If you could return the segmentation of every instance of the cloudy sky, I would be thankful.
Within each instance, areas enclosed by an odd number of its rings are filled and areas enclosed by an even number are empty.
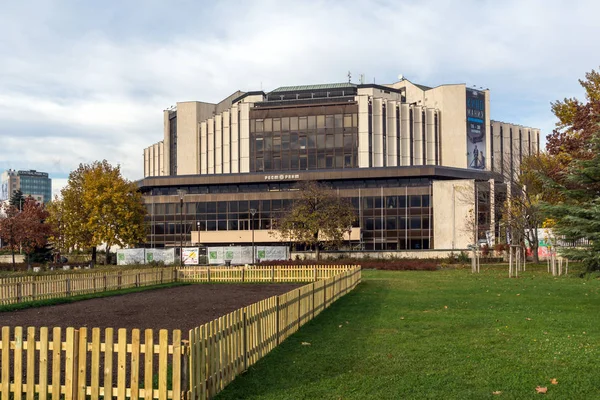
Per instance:
[[[217,102],[237,90],[271,90],[284,85],[343,82],[351,70],[354,83],[362,72],[368,82],[392,83],[400,73],[414,82],[432,86],[447,83],[465,83],[491,89],[491,118],[541,128],[545,134],[551,131],[555,121],[550,111],[550,101],[583,94],[577,80],[600,65],[599,16],[600,4],[597,0],[449,0],[299,1],[269,0],[204,2],[199,0],[141,1],[21,0],[1,3],[0,24],[0,169],[34,169],[50,172],[56,193],[77,165],[103,159],[122,166],[123,174],[132,181],[143,177],[143,148],[162,139],[162,110],[180,101],[193,100]]]

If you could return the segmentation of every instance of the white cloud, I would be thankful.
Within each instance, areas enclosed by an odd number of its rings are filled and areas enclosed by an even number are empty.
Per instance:
[[[145,1],[142,8],[111,1],[101,8],[74,2],[36,2],[36,7],[17,2],[10,3],[0,17],[0,33],[6,39],[0,45],[0,167],[33,168],[65,176],[80,163],[102,159],[121,164],[125,176],[133,180],[142,176],[142,149],[162,138],[162,110],[178,101],[199,100],[216,102],[237,90],[272,89],[282,85],[345,81],[348,69],[356,77],[365,72],[368,81],[391,82],[400,72],[413,81],[430,85],[464,82],[492,89],[492,118],[540,127],[548,134],[554,124],[548,103],[559,98],[582,94],[576,80],[596,65],[600,44],[592,39],[598,35],[596,16],[600,5],[592,1],[566,3],[562,1],[457,1],[440,0],[424,2],[400,1],[297,2],[269,1],[246,3],[223,1],[214,6],[177,3],[166,9],[163,3]]]

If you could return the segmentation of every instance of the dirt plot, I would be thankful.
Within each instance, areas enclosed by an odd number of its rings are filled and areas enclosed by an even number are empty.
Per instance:
[[[278,294],[282,294],[301,286],[297,284],[196,284],[163,289],[150,290],[131,294],[79,301],[74,303],[0,313],[0,326],[70,327],[148,329],[181,329],[184,337],[187,336],[187,331],[237,309]]]

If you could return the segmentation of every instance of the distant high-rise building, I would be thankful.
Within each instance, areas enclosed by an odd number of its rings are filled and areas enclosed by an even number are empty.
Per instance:
[[[0,181],[0,201],[9,200],[13,193],[20,190],[25,197],[32,197],[39,202],[46,203],[50,201],[52,197],[52,181],[49,177],[48,173],[34,170],[20,170],[18,171],[9,169],[2,173]]]

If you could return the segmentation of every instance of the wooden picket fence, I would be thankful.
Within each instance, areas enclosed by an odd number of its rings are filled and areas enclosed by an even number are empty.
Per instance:
[[[30,327],[25,331],[22,327],[3,327],[0,344],[1,358],[0,397],[4,399],[95,399],[107,399],[115,397],[119,399],[181,399],[181,385],[183,373],[187,368],[183,362],[187,347],[181,339],[181,331],[174,329],[169,343],[169,331],[160,329],[157,343],[155,343],[154,330],[146,329],[142,338],[138,329],[129,332],[125,329],[118,329],[116,343],[113,328],[99,329],[75,328],[53,328],[51,334],[47,327],[38,328]]]
[[[181,267],[177,269],[177,280],[183,282],[226,282],[230,283],[235,282],[275,283],[280,282],[311,282],[328,278],[349,270],[355,266],[352,265],[302,265],[298,266],[245,266],[227,267],[221,266],[215,267],[199,266]]]
[[[361,280],[361,267],[352,267],[327,278],[316,281],[282,295],[272,297],[235,311],[189,331],[188,340],[183,340],[181,331],[118,329],[116,341],[114,329],[58,328],[2,328],[0,344],[0,395],[2,399],[106,399],[115,397],[121,399],[208,399],[213,397],[238,375],[252,365],[339,298],[353,289]]]
[[[0,279],[0,305],[4,305],[66,297],[85,294],[116,290],[174,282],[177,278],[176,267],[167,267],[165,268],[154,268],[115,270],[102,272],[68,273],[45,275],[34,275],[4,278]]]
[[[228,314],[194,329],[189,331],[190,357],[190,388],[186,398],[192,400],[212,398],[237,376],[264,356],[288,337],[338,299],[356,287],[361,279],[361,267],[355,267],[351,269],[326,279],[314,282],[284,294],[266,299]]]

